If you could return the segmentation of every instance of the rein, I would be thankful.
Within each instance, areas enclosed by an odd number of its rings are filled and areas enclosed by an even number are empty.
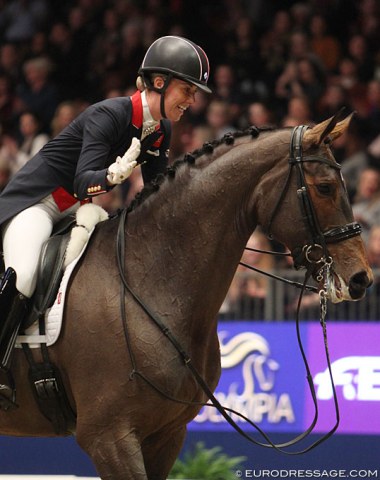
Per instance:
[[[230,408],[222,406],[192,362],[190,357],[170,330],[164,323],[134,291],[129,285],[125,275],[125,225],[128,211],[124,210],[121,214],[117,236],[116,245],[117,262],[121,281],[120,307],[125,338],[132,366],[132,370],[129,376],[130,380],[138,376],[165,398],[171,401],[185,405],[202,407],[207,406],[213,406],[238,433],[251,443],[262,447],[271,448],[288,455],[296,455],[305,453],[313,449],[332,435],[336,430],[339,424],[339,415],[337,395],[333,381],[331,367],[328,350],[327,335],[325,323],[325,317],[327,310],[327,289],[320,294],[321,302],[321,323],[323,330],[325,349],[330,379],[333,391],[333,395],[337,420],[333,428],[325,435],[301,451],[287,451],[282,449],[294,445],[306,438],[313,430],[318,420],[318,408],[314,384],[302,344],[299,326],[299,314],[304,288],[301,291],[298,303],[296,324],[297,328],[297,337],[301,353],[306,369],[308,382],[315,410],[314,418],[307,430],[290,441],[278,444],[273,443],[267,434],[257,425],[244,415]],[[196,382],[208,398],[211,403],[189,401],[176,398],[168,394],[155,384],[145,375],[138,370],[128,332],[125,308],[125,294],[126,290],[171,343],[182,359],[185,365],[190,371]],[[235,422],[229,414],[234,414],[247,422],[261,434],[267,443],[260,442],[249,435]],[[307,282],[311,275],[311,268],[305,274],[304,287]],[[327,263],[322,268],[329,269],[331,265]]]
[[[296,455],[308,452],[326,440],[337,430],[340,419],[338,401],[332,373],[328,344],[325,318],[327,311],[327,299],[329,287],[330,270],[332,265],[332,260],[328,253],[326,243],[338,242],[360,234],[361,228],[356,222],[322,232],[311,200],[309,191],[305,180],[302,163],[306,161],[323,162],[336,169],[341,167],[321,157],[302,157],[302,138],[307,126],[294,127],[291,140],[288,176],[278,201],[270,217],[269,230],[289,187],[293,168],[296,164],[298,186],[297,193],[305,219],[312,237],[312,243],[301,248],[303,259],[307,261],[306,273],[303,284],[287,280],[243,264],[248,267],[275,278],[301,288],[297,307],[296,320],[297,339],[305,367],[309,386],[315,411],[313,420],[307,430],[290,441],[279,444],[274,444],[263,430],[244,415],[229,408],[223,407],[193,364],[190,357],[170,330],[164,323],[134,291],[129,285],[125,275],[125,229],[127,217],[127,210],[122,210],[116,241],[116,253],[119,272],[121,280],[120,306],[125,338],[132,366],[130,377],[131,381],[137,375],[157,392],[171,401],[192,406],[213,406],[236,431],[251,443],[268,448],[273,448],[288,455]],[[172,397],[151,381],[148,377],[138,370],[129,336],[125,308],[125,295],[127,291],[166,337],[177,351],[198,385],[203,391],[211,403],[187,401]],[[304,290],[319,291],[320,301],[320,322],[322,327],[325,353],[334,400],[336,419],[335,424],[329,432],[301,451],[288,451],[283,449],[294,445],[306,438],[313,430],[318,420],[318,404],[312,377],[302,343],[299,325],[299,315]],[[260,442],[242,430],[229,414],[237,415],[257,430],[263,437],[267,443]],[[324,281],[322,290],[306,285],[317,265],[317,281]],[[310,254],[314,248],[320,249],[323,255],[317,260],[313,260]],[[300,255],[295,256],[292,251],[293,258],[299,261]]]

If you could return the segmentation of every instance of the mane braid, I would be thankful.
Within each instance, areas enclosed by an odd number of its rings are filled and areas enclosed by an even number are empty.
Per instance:
[[[271,126],[259,127],[251,126],[244,130],[229,132],[219,139],[204,143],[203,146],[191,152],[185,154],[181,160],[176,160],[172,165],[168,166],[165,173],[159,175],[152,181],[143,187],[143,188],[135,197],[127,208],[127,214],[134,210],[153,193],[158,191],[161,185],[166,178],[170,179],[174,179],[177,169],[181,166],[185,164],[193,165],[200,156],[212,154],[217,147],[224,144],[229,145],[233,145],[236,139],[249,135],[253,138],[257,138],[261,132],[272,131],[276,128]]]

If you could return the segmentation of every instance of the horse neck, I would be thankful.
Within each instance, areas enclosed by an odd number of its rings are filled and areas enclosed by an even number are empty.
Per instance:
[[[204,325],[207,318],[215,318],[226,294],[248,239],[257,224],[252,211],[252,193],[258,185],[262,177],[275,164],[265,156],[263,161],[258,159],[264,150],[253,148],[252,142],[230,149],[223,148],[221,155],[217,150],[210,158],[201,158],[193,165],[179,168],[175,179],[164,181],[159,191],[132,212],[128,221],[128,237],[134,257],[143,259],[139,264],[138,275],[135,266],[131,273],[135,277],[136,285],[144,286],[144,290],[157,297],[166,313],[174,303],[177,317],[185,319],[191,317],[193,324]]]

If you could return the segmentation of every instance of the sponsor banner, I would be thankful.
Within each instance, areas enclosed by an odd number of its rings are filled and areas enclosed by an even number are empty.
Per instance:
[[[267,324],[251,322],[235,322],[220,322],[218,330],[221,351],[222,375],[215,394],[222,405],[242,413],[264,430],[281,432],[301,430],[303,426],[304,392],[305,369],[298,349],[294,324]],[[188,427],[193,430],[224,430],[232,428],[214,407],[205,407]],[[232,418],[245,430],[250,431],[255,430],[244,420],[233,414]],[[305,331],[305,325],[301,329]],[[304,332],[305,342],[307,338]]]
[[[308,428],[314,418],[314,405],[309,390],[305,369],[297,342],[295,324],[244,322],[220,322],[218,332],[221,350],[222,375],[215,394],[222,405],[242,413],[266,432],[300,432]],[[372,323],[334,323],[327,327],[332,368],[338,396],[341,420],[338,433],[380,433],[380,341],[380,326]],[[301,325],[301,336],[315,386],[319,409],[318,422],[314,432],[328,432],[335,425],[335,409],[325,355],[322,329],[319,323],[309,322]],[[189,430],[231,431],[231,427],[214,407],[205,407],[189,425]],[[236,415],[232,414],[233,418],[244,431],[251,432],[255,429]]]
[[[333,376],[337,394],[340,414],[340,424],[337,432],[343,433],[368,434],[380,433],[380,325],[373,323],[336,323],[327,325],[328,340]],[[331,429],[335,422],[335,413],[332,388],[326,363],[320,325],[312,323],[308,329],[308,358],[314,381],[319,408],[319,420],[315,432],[325,432]],[[313,405],[306,397],[306,422],[311,420],[313,413]]]

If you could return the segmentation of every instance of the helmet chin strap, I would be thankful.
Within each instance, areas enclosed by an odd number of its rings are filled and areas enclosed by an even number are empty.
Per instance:
[[[160,94],[160,111],[162,118],[167,118],[165,110],[165,94],[171,80],[172,80],[173,76],[170,72],[169,74],[165,74],[165,78],[163,86],[160,88],[154,86],[150,79],[150,78],[144,76],[143,78],[149,89],[154,91]]]
[[[171,80],[172,80],[173,76],[172,74],[168,74],[161,89],[156,89],[160,94],[161,95],[160,102],[160,112],[162,117],[166,119],[165,104],[165,94]]]

